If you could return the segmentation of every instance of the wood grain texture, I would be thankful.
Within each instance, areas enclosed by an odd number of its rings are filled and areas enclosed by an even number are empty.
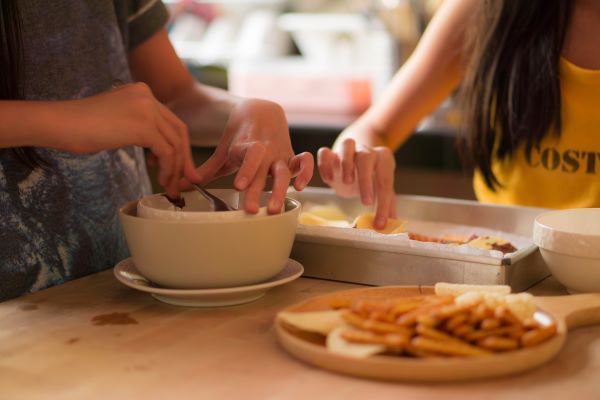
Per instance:
[[[576,393],[578,399],[596,399],[600,387],[600,328],[581,328],[570,333],[565,349],[550,363],[531,372],[507,378],[472,383],[424,385],[412,384],[396,384],[365,380],[327,372],[295,360],[277,345],[272,319],[277,311],[317,295],[359,286],[312,279],[301,279],[271,291],[257,302],[237,307],[208,310],[180,308],[159,303],[148,295],[124,287],[113,278],[111,270],[28,296],[0,304],[0,399],[7,399],[238,399],[318,399],[459,399],[543,399],[566,398]],[[123,312],[139,323],[123,325],[94,325],[92,319],[97,316]],[[546,283],[544,294],[559,293],[560,289]]]

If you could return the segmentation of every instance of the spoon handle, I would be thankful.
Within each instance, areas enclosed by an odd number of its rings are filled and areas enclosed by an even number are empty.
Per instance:
[[[234,211],[237,210],[218,197],[214,195],[199,185],[193,184],[192,186],[202,195],[210,202],[211,208],[215,211]]]

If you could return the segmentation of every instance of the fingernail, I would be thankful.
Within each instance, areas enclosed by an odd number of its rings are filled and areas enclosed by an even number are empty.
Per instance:
[[[277,201],[275,200],[273,200],[269,202],[269,210],[274,212],[278,212],[281,208],[281,204]]]
[[[238,179],[237,184],[238,189],[242,189],[242,190],[246,187],[248,183],[248,179],[246,177],[242,177]]]
[[[376,228],[377,226],[380,230],[381,229],[385,228],[386,222],[386,218],[378,217],[375,222]]]
[[[370,194],[365,194],[363,197],[363,201],[364,205],[371,205],[372,203],[372,198]]]

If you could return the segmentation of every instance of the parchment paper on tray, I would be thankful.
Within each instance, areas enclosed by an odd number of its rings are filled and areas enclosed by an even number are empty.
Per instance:
[[[423,249],[454,253],[497,258],[501,259],[508,255],[500,251],[480,249],[464,244],[460,245],[418,241],[409,239],[408,233],[394,234],[383,234],[370,230],[341,227],[313,226],[299,224],[297,231],[305,240],[311,237],[318,241],[325,238],[346,240],[356,244],[363,243],[377,244],[393,246],[402,246],[410,248]],[[530,238],[504,232],[478,227],[461,225],[439,222],[408,220],[405,225],[406,231],[434,237],[453,236],[461,236],[468,237],[472,235],[501,237],[514,245],[518,251],[531,246],[533,242]]]

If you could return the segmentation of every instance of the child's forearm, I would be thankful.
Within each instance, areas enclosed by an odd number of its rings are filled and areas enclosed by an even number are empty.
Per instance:
[[[344,133],[343,138],[351,137],[359,143],[372,146],[384,144],[389,147],[396,148],[410,135],[420,120],[433,111],[458,85],[462,77],[461,62],[465,36],[465,28],[478,0],[446,0],[431,22],[414,53],[396,75],[388,88],[378,101]]]
[[[25,146],[42,147],[53,147],[57,148],[61,146],[61,134],[58,128],[60,119],[58,116],[59,111],[53,102],[23,101],[0,101],[0,148],[21,147]]]

